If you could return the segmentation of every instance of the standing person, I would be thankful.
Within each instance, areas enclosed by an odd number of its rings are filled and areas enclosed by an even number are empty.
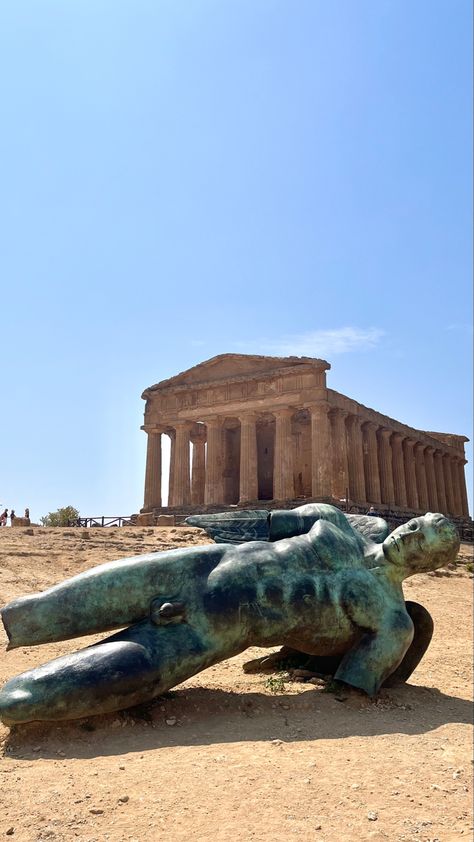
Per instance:
[[[15,511],[12,508],[10,516],[11,523],[11,527],[12,525],[13,527],[14,521],[16,517]]]
[[[0,516],[0,526],[6,526],[7,524],[8,513],[8,509],[5,509],[1,515]]]

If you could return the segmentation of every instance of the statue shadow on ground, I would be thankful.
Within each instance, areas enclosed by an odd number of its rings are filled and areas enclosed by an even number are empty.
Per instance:
[[[169,747],[214,745],[246,741],[262,742],[276,740],[291,743],[393,734],[410,735],[423,734],[449,723],[471,724],[474,718],[471,701],[444,693],[434,688],[407,684],[402,687],[385,691],[372,700],[361,695],[351,695],[344,701],[318,687],[298,694],[284,692],[271,695],[262,692],[242,693],[221,689],[198,687],[177,689],[149,704],[116,713],[67,722],[33,723],[12,729],[5,742],[4,750],[10,757],[32,760],[42,759],[75,758],[87,759],[99,756],[117,756]]]

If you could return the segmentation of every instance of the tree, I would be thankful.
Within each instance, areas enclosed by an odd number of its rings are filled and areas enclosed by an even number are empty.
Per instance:
[[[54,512],[49,513],[40,519],[43,526],[54,527],[60,526],[58,527],[68,526],[70,522],[77,520],[79,517],[79,511],[71,505],[63,508],[60,508]]]

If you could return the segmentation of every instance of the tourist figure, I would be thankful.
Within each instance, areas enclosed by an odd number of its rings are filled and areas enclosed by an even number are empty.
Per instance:
[[[25,519],[29,519],[30,518],[30,514],[28,506],[27,508],[26,506],[24,515]]]
[[[11,526],[13,526],[14,521],[16,517],[16,515],[14,509],[12,509],[11,512],[10,516]]]
[[[0,516],[0,526],[6,526],[7,524],[8,513],[8,509],[6,508],[2,513]]]
[[[172,550],[103,564],[41,593],[16,599],[1,611],[10,649],[121,628],[119,632],[87,648],[59,658],[10,680],[0,692],[0,718],[7,724],[41,720],[71,719],[125,708],[151,700],[200,671],[252,646],[271,647],[281,644],[308,655],[341,657],[334,679],[373,695],[410,654],[416,626],[406,608],[401,583],[406,577],[443,566],[455,558],[460,542],[454,527],[442,514],[428,514],[401,525],[380,544],[366,542],[340,510],[328,505],[312,505],[312,525],[308,532],[270,542],[256,541],[239,545],[217,544]],[[288,518],[278,515],[280,533],[286,530]],[[297,513],[296,518],[303,528],[306,514]]]
[[[367,515],[377,517],[379,516],[378,513],[374,507],[375,506],[370,506],[369,510],[367,511]]]

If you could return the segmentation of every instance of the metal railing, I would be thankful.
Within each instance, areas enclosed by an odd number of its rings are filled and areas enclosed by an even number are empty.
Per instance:
[[[68,520],[68,527],[106,527],[114,527],[131,526],[136,524],[136,516],[132,515],[133,516],[106,516],[84,517],[80,517]]]

